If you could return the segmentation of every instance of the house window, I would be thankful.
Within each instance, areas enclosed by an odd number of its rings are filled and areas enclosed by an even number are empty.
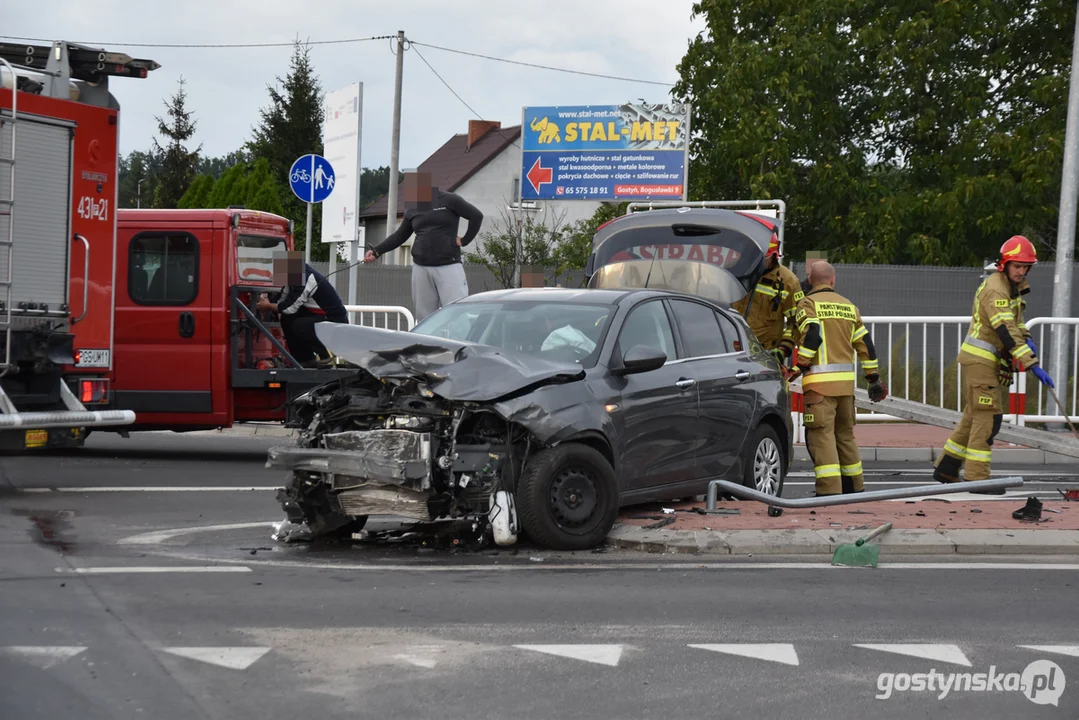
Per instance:
[[[159,233],[150,232],[136,235],[129,244],[128,294],[134,302],[141,305],[162,306],[182,306],[191,304],[198,297],[199,245],[197,240],[192,234],[181,232]]]

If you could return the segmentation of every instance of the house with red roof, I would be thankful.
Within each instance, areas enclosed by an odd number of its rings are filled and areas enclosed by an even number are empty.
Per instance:
[[[484,233],[498,233],[508,230],[507,224],[529,217],[549,225],[558,219],[565,225],[593,216],[601,202],[579,200],[518,202],[521,173],[521,125],[503,127],[499,121],[470,120],[467,133],[456,134],[419,165],[417,170],[430,173],[433,185],[442,190],[456,193],[480,209],[485,217],[477,239],[465,249],[466,254],[474,253],[482,246]],[[370,247],[385,239],[388,198],[384,195],[359,214],[360,223],[365,226],[365,245]],[[411,265],[411,247],[414,236],[394,252],[386,255],[380,261],[388,264]],[[404,194],[399,191],[397,199],[397,225],[404,216]],[[462,221],[460,234],[464,234],[467,223]]]

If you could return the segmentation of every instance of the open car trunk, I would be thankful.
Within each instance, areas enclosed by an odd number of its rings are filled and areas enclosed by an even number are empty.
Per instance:
[[[709,208],[664,208],[625,215],[603,226],[597,231],[586,270],[591,288],[653,288],[687,293],[729,305],[748,295],[766,270],[765,255],[775,227],[769,219],[743,212]]]

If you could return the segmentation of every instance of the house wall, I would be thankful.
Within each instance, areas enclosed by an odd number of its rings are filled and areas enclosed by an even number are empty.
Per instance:
[[[465,250],[466,254],[477,252],[482,246],[484,233],[497,233],[507,228],[507,223],[512,221],[511,204],[516,202],[515,191],[515,182],[520,176],[520,149],[514,145],[510,145],[458,188],[455,192],[463,198],[477,207],[485,216],[477,238]],[[560,216],[562,224],[570,224],[592,217],[601,204],[595,201],[575,201],[536,202],[536,209],[526,209],[525,212],[549,225]],[[386,236],[386,219],[370,219],[366,221],[366,242],[369,247],[381,242]],[[382,259],[387,264],[404,265],[411,264],[411,246],[414,236],[394,253],[393,257],[386,256]],[[461,220],[459,235],[463,235],[467,228],[467,221]]]

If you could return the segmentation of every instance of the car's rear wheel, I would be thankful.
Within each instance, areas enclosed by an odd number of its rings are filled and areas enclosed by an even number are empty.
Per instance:
[[[745,448],[745,465],[743,485],[769,495],[780,497],[785,479],[783,454],[778,436],[774,429],[766,424],[761,424],[755,430]]]
[[[559,550],[575,550],[593,548],[600,544],[615,523],[618,510],[618,487],[613,469],[605,457],[593,448],[577,443],[567,443],[557,447],[538,451],[528,462],[518,484],[516,499],[522,529],[532,541],[544,547]]]

